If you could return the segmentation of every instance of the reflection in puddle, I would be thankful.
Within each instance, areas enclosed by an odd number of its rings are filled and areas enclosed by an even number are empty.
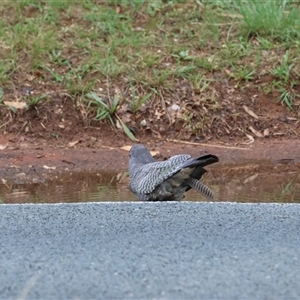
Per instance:
[[[127,172],[110,173],[106,172],[101,172],[94,173],[87,172],[83,173],[67,173],[56,175],[53,179],[40,183],[20,184],[7,182],[4,184],[0,184],[0,203],[48,203],[71,202],[81,202],[126,201],[137,201],[134,196],[128,189],[128,185],[129,181]],[[248,165],[225,165],[213,168],[204,176],[203,183],[209,186],[213,191],[217,201],[252,202],[271,202],[300,203],[300,175],[299,170],[279,170],[273,165],[270,167],[261,168],[261,164],[252,164]],[[196,192],[191,190],[186,195],[186,200],[193,201],[205,201],[205,199]]]
[[[133,200],[133,198],[127,191],[128,180],[127,178],[128,172],[112,173],[105,172],[101,173],[97,172],[98,173],[82,172],[84,173],[67,173],[56,175],[54,178],[43,183],[32,183],[16,184],[12,183],[0,184],[0,203],[49,203],[72,202],[105,201],[124,201]]]

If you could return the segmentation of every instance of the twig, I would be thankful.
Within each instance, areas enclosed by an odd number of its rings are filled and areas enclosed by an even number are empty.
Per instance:
[[[209,147],[222,148],[229,149],[244,150],[248,151],[253,149],[237,147],[230,146],[220,145],[209,144],[199,143],[184,141],[173,139],[167,139],[168,142],[172,142],[185,144],[189,145],[204,146]]]
[[[24,123],[19,131],[18,130],[17,136],[18,136],[27,124],[28,122],[27,121],[25,122]]]
[[[161,99],[162,106],[167,116],[169,123],[170,125],[171,123],[171,118],[166,106],[165,99],[164,99],[162,94],[161,91],[162,90],[158,90],[159,95]]]
[[[11,120],[9,120],[9,121],[1,125],[0,128],[1,128],[5,126],[11,122],[13,121]]]

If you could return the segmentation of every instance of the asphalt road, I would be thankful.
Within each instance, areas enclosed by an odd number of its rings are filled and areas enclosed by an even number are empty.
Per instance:
[[[147,203],[133,202],[131,203],[102,203],[35,205],[0,205],[0,299],[7,299],[152,299],[300,299],[300,204],[244,204],[222,203]]]

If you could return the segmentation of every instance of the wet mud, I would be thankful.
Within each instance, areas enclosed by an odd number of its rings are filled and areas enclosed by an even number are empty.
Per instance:
[[[84,147],[71,148],[65,147],[59,149],[47,147],[24,148],[24,149],[11,147],[0,151],[0,202],[5,203],[45,203],[68,202],[105,201],[136,201],[135,197],[128,189],[129,180],[127,170],[128,152],[120,147],[100,145],[92,149]],[[207,152],[217,155],[220,159],[220,163],[207,167],[208,173],[203,177],[203,182],[212,188],[217,201],[258,202],[300,202],[300,143],[296,140],[254,143],[253,145],[227,145],[222,144],[216,145],[208,144],[190,145],[182,143],[167,143],[147,144],[148,149],[156,151],[156,159],[162,160],[179,153],[188,153],[192,155],[197,155]],[[197,201],[206,200],[192,191],[186,194],[186,200]]]

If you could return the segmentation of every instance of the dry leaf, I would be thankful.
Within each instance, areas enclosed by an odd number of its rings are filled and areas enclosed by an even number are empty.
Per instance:
[[[4,150],[7,146],[9,144],[4,144],[6,145],[0,145],[0,150]]]
[[[158,155],[161,153],[158,151],[150,151],[150,152],[152,156]]]
[[[55,167],[51,167],[44,165],[43,168],[49,170],[54,170],[57,168]]]
[[[249,126],[250,131],[258,137],[263,137],[263,135],[258,131],[251,126]]]
[[[26,173],[22,172],[23,173],[19,173],[15,175],[15,176],[19,178],[20,177],[25,177],[26,175]]]
[[[254,118],[257,119],[259,118],[252,110],[247,107],[248,106],[243,105],[243,107],[246,113],[247,113]]]
[[[130,151],[130,150],[132,146],[130,145],[126,145],[119,148],[122,150],[129,151]]]
[[[127,112],[127,113],[122,114],[121,117],[122,121],[125,123],[130,123],[131,121],[132,114]]]
[[[266,136],[264,137],[269,136],[270,132],[270,130],[268,128],[264,130],[263,135]]]
[[[297,118],[292,117],[288,117],[286,118],[290,121],[297,121]]]
[[[221,13],[221,15],[225,17],[236,18],[242,19],[244,17],[240,14],[228,13]]]
[[[165,112],[159,112],[157,109],[154,114],[155,114],[155,115],[158,119],[162,118],[160,117],[165,115]]]
[[[4,101],[3,103],[8,106],[13,107],[16,109],[22,109],[28,106],[27,105],[25,102],[13,101]]]
[[[80,142],[80,140],[76,140],[78,141],[70,142],[69,141],[68,146],[71,147],[72,147]]]
[[[233,77],[233,73],[231,72],[227,69],[225,69],[225,72],[228,76]]]
[[[116,14],[120,14],[121,12],[121,5],[117,5],[115,9]]]
[[[118,129],[122,129],[122,127],[119,121],[120,120],[116,120],[115,125],[116,123],[116,128]]]
[[[243,183],[245,184],[250,182],[257,178],[257,176],[260,174],[256,173],[258,174],[255,174],[251,176],[246,179],[245,179]]]
[[[105,149],[116,150],[116,148],[104,145],[99,145],[99,147],[105,148]]]
[[[248,138],[249,139],[242,144],[250,144],[254,142],[255,141],[253,137],[251,135],[247,134],[246,135]]]

